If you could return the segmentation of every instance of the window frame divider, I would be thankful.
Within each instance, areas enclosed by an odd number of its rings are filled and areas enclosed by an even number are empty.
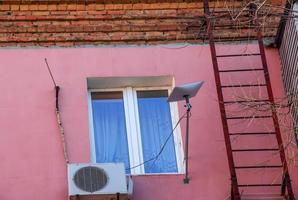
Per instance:
[[[144,166],[139,164],[143,163],[142,145],[139,122],[136,118],[136,114],[138,110],[135,110],[136,105],[135,104],[135,96],[132,87],[126,87],[128,88],[124,88],[123,94],[126,123],[127,132],[128,144],[129,151],[130,157],[132,157],[133,159],[130,158],[130,167],[134,167],[131,169],[131,174],[143,174],[145,173],[144,168]]]

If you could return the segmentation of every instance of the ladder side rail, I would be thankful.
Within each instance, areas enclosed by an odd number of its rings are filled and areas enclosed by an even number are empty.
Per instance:
[[[223,103],[224,102],[223,95],[221,87],[221,82],[219,72],[218,62],[217,62],[215,45],[212,30],[212,26],[210,18],[210,14],[208,0],[204,0],[204,11],[206,19],[207,25],[207,29],[211,54],[213,66],[214,75],[216,84],[216,88],[218,96],[219,106],[221,115],[221,119],[222,123],[227,154],[230,173],[231,179],[232,188],[231,189],[232,193],[231,194],[231,198],[234,200],[241,200],[238,185],[236,173],[234,160],[233,159],[233,155],[230,138],[227,120],[225,118],[226,114],[225,107]]]
[[[281,163],[282,161],[283,166],[283,170],[285,182],[287,188],[289,199],[290,200],[295,200],[289,175],[287,162],[286,160],[285,151],[282,140],[280,128],[278,118],[276,113],[273,109],[272,111],[272,117],[274,124],[278,146],[280,153]],[[272,105],[274,105],[274,101],[272,87],[269,75],[268,67],[266,59],[265,51],[262,34],[259,30],[258,33],[258,37],[257,35],[259,47],[261,55],[261,59],[264,70],[265,81],[266,81],[267,86],[268,98]]]

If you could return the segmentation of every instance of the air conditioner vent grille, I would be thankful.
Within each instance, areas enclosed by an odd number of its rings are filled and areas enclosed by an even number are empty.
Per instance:
[[[102,169],[98,167],[91,166],[87,166],[80,169],[76,172],[73,178],[74,180],[75,185],[82,190],[86,191],[87,192],[95,192],[100,190],[106,186],[108,182],[108,177],[105,171]]]

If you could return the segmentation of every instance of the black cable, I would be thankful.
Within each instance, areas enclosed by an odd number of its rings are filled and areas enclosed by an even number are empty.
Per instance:
[[[155,163],[165,147],[166,144],[173,134],[172,134],[177,126],[179,125],[177,123],[175,127],[165,142],[165,144],[163,145],[159,155],[156,156],[156,158],[151,165],[150,168],[153,166],[154,166]],[[178,121],[179,124],[180,122],[183,118],[184,118],[187,113],[187,112],[183,115],[182,116]],[[191,112],[189,112],[190,116],[189,114],[189,119],[191,116]]]
[[[59,95],[60,87],[59,86],[55,86],[56,101],[56,111],[60,111],[59,106]]]
[[[57,85],[52,74],[51,70],[49,66],[46,58],[45,57],[45,62],[50,75],[52,80],[55,87],[56,89]]]
[[[175,130],[178,126],[182,119],[185,117],[186,113],[186,111],[179,119],[178,121],[172,130],[164,143],[161,148],[157,155],[139,164],[129,168],[126,168],[126,170],[128,170],[136,168],[145,164],[151,161],[156,160],[157,160],[159,156],[160,156],[164,149],[167,143],[172,136]]]
[[[49,73],[55,88],[56,100],[56,110],[59,111],[59,94],[60,88],[56,83],[51,71],[51,69],[48,63],[46,58],[45,57],[45,62]]]
[[[60,87],[57,85],[53,76],[49,65],[46,58],[45,57],[45,62],[49,73],[53,82],[55,90],[55,100],[56,114],[57,122],[59,127],[62,143],[63,144],[64,156],[66,163],[69,163],[68,152],[67,154],[67,149],[65,141],[65,135],[63,126],[61,121],[59,105],[59,95]],[[79,199],[79,196],[76,197]]]

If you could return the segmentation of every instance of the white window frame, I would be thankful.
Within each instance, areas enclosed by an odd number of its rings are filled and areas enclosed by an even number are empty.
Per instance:
[[[169,173],[145,173],[144,165],[139,165],[144,162],[143,155],[141,135],[139,117],[138,107],[137,100],[137,91],[156,90],[168,90],[169,95],[172,89],[168,87],[125,87],[121,88],[95,89],[88,89],[88,101],[89,123],[89,130],[91,163],[96,163],[96,158],[95,143],[93,122],[92,103],[91,92],[107,92],[118,91],[123,93],[124,108],[127,133],[128,147],[130,167],[139,166],[131,169],[131,175],[148,175],[171,174],[182,174],[185,172],[184,159],[183,146],[182,141],[180,123],[176,128],[173,133],[177,165],[177,172]],[[177,123],[179,119],[178,106],[176,102],[169,102],[172,124],[173,129]]]

